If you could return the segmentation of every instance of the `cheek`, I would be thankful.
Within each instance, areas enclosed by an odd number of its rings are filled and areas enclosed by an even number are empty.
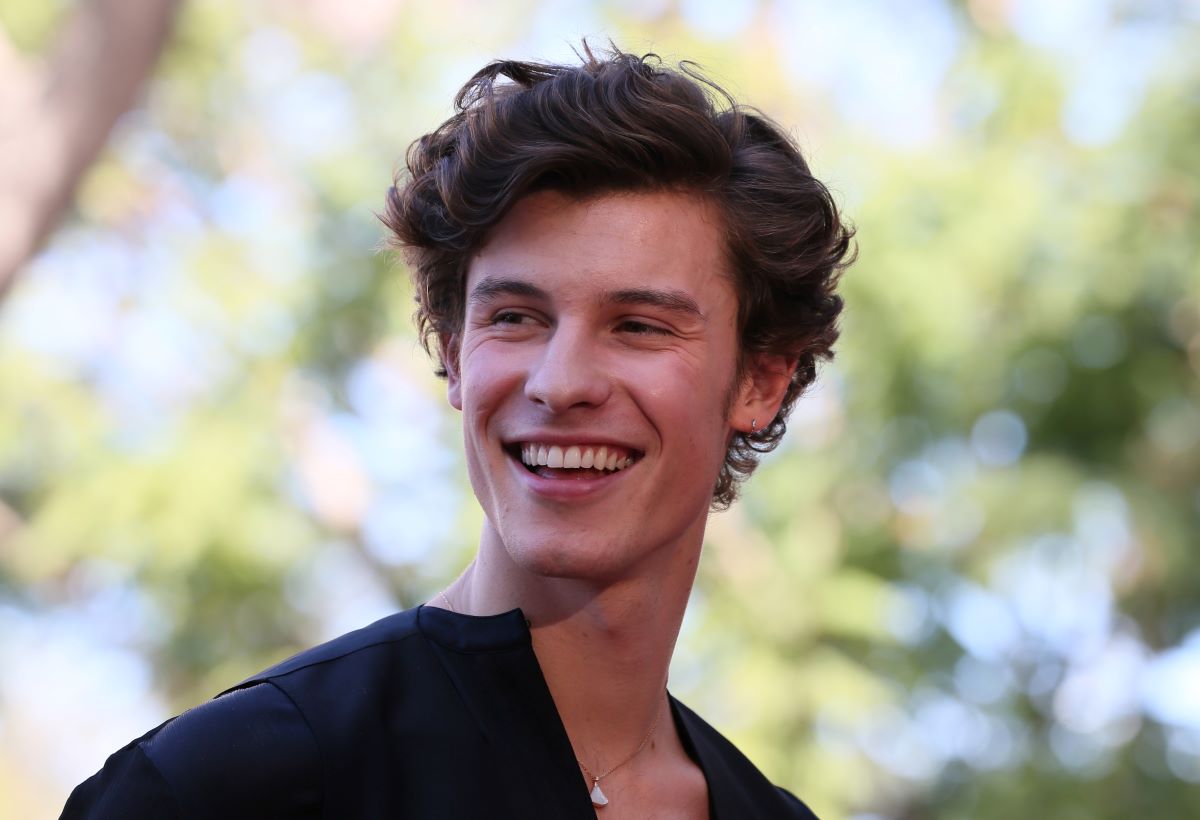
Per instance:
[[[492,401],[490,397],[495,390],[495,385],[500,376],[497,366],[502,363],[499,357],[491,355],[485,345],[463,352],[460,362],[461,386],[464,409],[477,407]]]
[[[515,357],[492,352],[484,345],[463,358],[460,389],[464,423],[468,435],[485,427],[505,402],[520,394],[522,382],[520,368],[515,366]]]
[[[695,367],[673,367],[643,371],[631,369],[626,375],[643,387],[633,394],[640,395],[643,409],[653,420],[665,440],[673,440],[674,444],[669,444],[693,455],[687,461],[694,465],[714,457],[718,462],[723,459],[729,436],[728,425],[729,384],[732,378],[732,369]]]

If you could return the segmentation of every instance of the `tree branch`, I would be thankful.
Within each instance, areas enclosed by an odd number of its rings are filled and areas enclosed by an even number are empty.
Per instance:
[[[46,239],[71,201],[81,178],[100,153],[117,118],[134,104],[170,34],[181,0],[81,0],[57,39],[51,59],[40,70],[22,64],[5,37],[0,36],[0,61],[5,79],[0,91],[0,218],[0,298],[8,291],[16,274]]]

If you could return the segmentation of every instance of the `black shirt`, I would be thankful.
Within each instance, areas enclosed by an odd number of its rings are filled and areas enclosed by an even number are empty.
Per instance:
[[[112,755],[102,770],[73,790],[62,818],[412,818],[446,820],[461,818],[596,818],[587,788],[533,650],[530,631],[521,610],[485,617],[466,616],[431,607],[418,606],[294,656],[149,732]],[[685,748],[703,771],[708,785],[711,817],[726,820],[761,818],[815,818],[797,798],[773,785],[719,733],[672,697],[671,712]]]

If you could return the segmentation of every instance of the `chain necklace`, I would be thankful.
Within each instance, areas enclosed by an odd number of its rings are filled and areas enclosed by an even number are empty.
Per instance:
[[[590,798],[593,805],[598,808],[605,806],[610,802],[600,787],[599,781],[633,760],[644,748],[658,726],[662,713],[659,709],[647,732],[634,751],[619,763],[600,774],[593,774],[583,762],[577,756],[576,760],[586,777],[592,781],[592,788],[590,792]],[[457,613],[444,591],[439,594],[449,611]]]
[[[583,762],[577,758],[577,762],[587,778],[592,779],[592,788],[590,794],[590,798],[594,806],[598,808],[607,805],[609,801],[601,789],[599,783],[601,779],[611,774],[634,759],[644,748],[656,729],[662,713],[660,708],[657,713],[649,729],[635,750],[622,761],[601,774],[593,774]]]

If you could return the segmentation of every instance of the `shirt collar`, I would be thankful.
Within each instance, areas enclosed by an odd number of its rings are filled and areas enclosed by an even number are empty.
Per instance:
[[[428,637],[449,650],[461,652],[482,652],[504,650],[532,644],[528,620],[520,608],[493,615],[479,616],[462,614],[429,605],[418,607],[417,616],[419,629]]]

